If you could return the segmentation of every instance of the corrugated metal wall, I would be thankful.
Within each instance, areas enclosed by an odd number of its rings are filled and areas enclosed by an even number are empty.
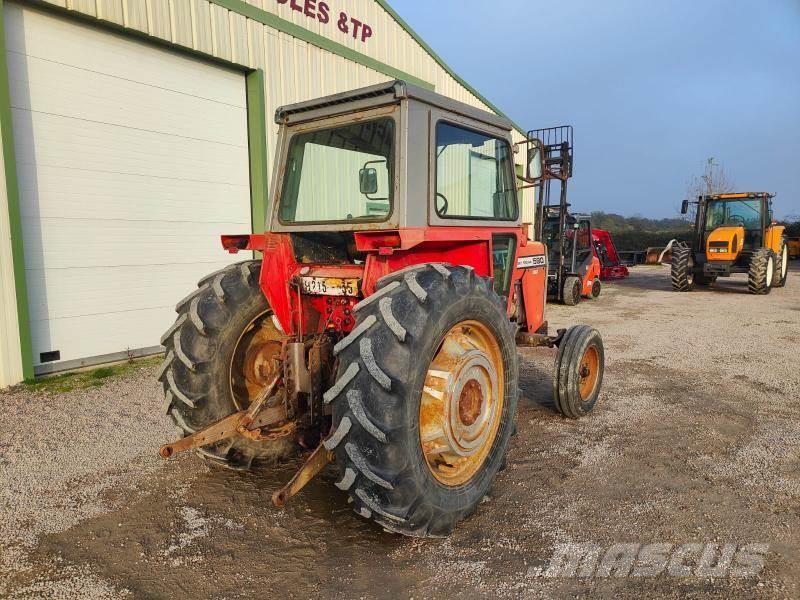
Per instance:
[[[268,137],[269,161],[274,159],[277,127],[273,123],[272,115],[278,106],[385,81],[392,77],[242,15],[209,0],[43,0],[48,3],[108,22],[245,67],[264,69],[267,122],[272,132]],[[491,109],[451,75],[387,12],[375,0],[328,0],[331,10],[331,20],[324,24],[274,0],[247,0],[247,4],[277,16],[293,24],[432,84],[437,92],[485,110]],[[0,344],[11,348],[0,347],[0,385],[19,380],[19,351],[15,343],[18,338],[8,236],[5,205],[0,222],[0,303]],[[340,10],[356,17],[373,29],[373,36],[365,42],[343,33],[335,25]],[[533,210],[530,192],[526,192],[522,203],[524,220],[532,222]],[[518,154],[515,162],[523,163],[523,154]],[[515,133],[515,142],[522,139],[521,133]]]
[[[265,69],[266,104],[268,123],[278,106],[381,82],[391,77],[236,13],[208,0],[44,0],[50,3],[103,19],[246,67]],[[328,39],[431,83],[437,92],[485,110],[492,110],[451,75],[402,27],[375,0],[331,0],[331,21],[324,24],[290,8],[290,3],[278,4],[277,0],[247,0],[247,3]],[[355,16],[372,27],[373,35],[365,43],[336,28],[335,17],[340,11]],[[270,157],[274,156],[275,135],[268,140]],[[515,142],[522,139],[521,134],[515,133]]]

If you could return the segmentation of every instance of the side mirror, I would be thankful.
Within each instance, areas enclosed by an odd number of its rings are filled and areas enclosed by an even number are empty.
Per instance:
[[[533,182],[537,181],[542,178],[544,169],[544,160],[542,144],[538,139],[531,140],[528,147],[527,164],[527,172],[526,170],[527,179]]]
[[[685,198],[682,202],[681,209],[681,214],[685,215],[686,214],[688,213],[689,200]]]
[[[359,170],[359,180],[360,192],[365,195],[370,195],[378,192],[378,181],[376,168],[366,167]]]

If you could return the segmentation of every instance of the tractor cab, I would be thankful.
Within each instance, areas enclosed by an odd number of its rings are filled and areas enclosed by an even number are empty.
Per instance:
[[[521,222],[511,123],[506,119],[403,82],[391,82],[336,96],[278,108],[275,118],[280,127],[265,244],[282,247],[282,252],[265,254],[269,267],[263,270],[263,288],[285,332],[294,332],[301,328],[296,293],[285,294],[286,282],[297,281],[304,302],[312,307],[301,327],[310,333],[336,327],[348,332],[355,322],[350,313],[360,297],[373,293],[378,280],[395,270],[413,265],[421,251],[453,264],[472,263],[478,276],[491,278],[495,292],[509,301],[510,310],[538,310],[530,299],[528,307],[511,307],[514,259],[533,250]],[[254,241],[239,235],[224,242],[232,249],[241,249]],[[544,322],[531,311],[529,324],[535,332]],[[334,293],[341,297],[333,303],[329,297]]]
[[[727,277],[737,273],[747,273],[749,289],[753,294],[766,294],[774,287],[782,287],[786,280],[788,265],[788,251],[783,227],[773,221],[772,202],[774,195],[764,192],[747,192],[700,196],[697,201],[694,238],[691,244],[684,244],[673,255],[672,279],[674,288],[679,291],[688,291],[696,284],[709,285],[719,277]],[[684,200],[681,211],[683,215],[688,212],[689,200]]]
[[[731,254],[742,255],[743,252],[751,252],[763,245],[765,233],[772,222],[772,196],[768,194],[724,194],[706,197],[704,201],[703,222],[702,232],[705,236],[706,252],[714,258],[726,253],[718,251],[719,248],[727,248]]]

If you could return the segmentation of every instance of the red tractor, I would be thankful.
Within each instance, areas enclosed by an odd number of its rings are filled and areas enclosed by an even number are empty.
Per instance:
[[[350,495],[355,512],[392,531],[415,536],[447,535],[458,521],[475,511],[504,463],[519,396],[518,345],[557,347],[552,398],[558,411],[575,419],[594,408],[603,379],[604,351],[600,333],[585,325],[548,335],[544,317],[548,253],[542,243],[530,240],[520,217],[509,120],[399,81],[280,108],[275,115],[280,128],[267,234],[223,236],[222,245],[231,253],[254,251],[264,257],[233,264],[201,280],[197,289],[177,305],[178,319],[162,338],[167,356],[159,372],[166,396],[165,408],[185,437],[160,449],[163,458],[192,448],[211,462],[239,470],[284,455],[298,446],[314,451],[291,481],[272,497],[280,507],[331,460],[339,469],[338,488]],[[527,182],[538,182],[544,169],[541,142],[529,139]]]

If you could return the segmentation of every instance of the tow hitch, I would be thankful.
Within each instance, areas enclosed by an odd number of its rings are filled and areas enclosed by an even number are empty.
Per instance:
[[[159,453],[163,458],[167,459],[180,452],[194,449],[239,435],[258,441],[273,439],[291,434],[293,430],[292,424],[264,433],[261,429],[286,419],[286,411],[283,405],[271,407],[265,406],[268,399],[278,383],[281,376],[277,373],[252,403],[248,409],[230,415],[214,423],[205,429],[198,431],[175,442],[160,446]]]
[[[172,443],[161,445],[159,452],[161,458],[168,459],[178,453],[194,449],[240,435],[255,441],[267,441],[291,435],[296,427],[293,422],[273,428],[267,428],[286,420],[286,411],[284,406],[267,406],[266,403],[280,380],[280,376],[276,375],[247,409],[230,415],[203,429]],[[332,461],[332,455],[321,442],[285,487],[272,494],[272,502],[277,507],[283,507],[289,499],[295,495],[327,465]]]

